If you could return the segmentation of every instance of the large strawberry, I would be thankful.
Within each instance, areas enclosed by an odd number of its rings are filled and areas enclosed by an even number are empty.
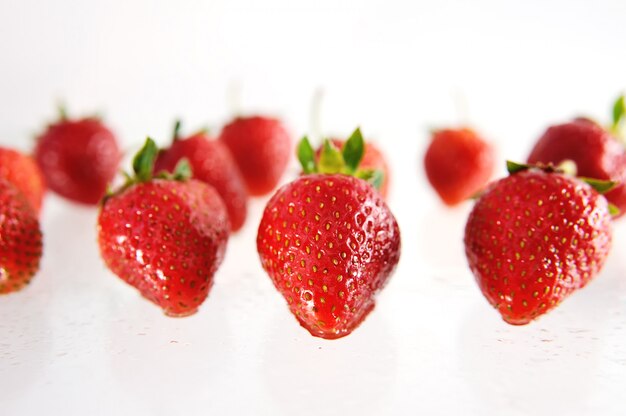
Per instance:
[[[518,325],[525,324],[555,307],[573,291],[586,285],[601,269],[611,246],[611,217],[606,199],[588,184],[576,178],[559,173],[550,168],[540,169],[509,163],[510,176],[491,184],[477,201],[468,219],[465,231],[465,249],[470,267],[485,297],[500,313],[506,322]],[[605,184],[591,181],[597,187]]]
[[[360,168],[378,171],[382,174],[382,179],[379,190],[384,199],[387,197],[390,180],[390,171],[384,155],[375,145],[370,142],[366,142],[363,156],[360,164]],[[339,139],[331,139],[331,144],[339,149],[343,149],[346,141]],[[318,160],[324,146],[320,146],[316,151],[316,157]]]
[[[4,178],[13,184],[18,190],[22,192],[37,214],[39,214],[45,192],[45,183],[41,172],[33,158],[18,151],[13,149],[0,147],[0,178]]]
[[[180,138],[178,132],[181,124],[177,123],[175,128],[174,139],[170,147],[159,152],[154,169],[156,173],[162,170],[172,172],[181,159],[186,158],[190,163],[194,178],[207,183],[215,188],[222,198],[227,208],[232,230],[237,231],[242,227],[245,221],[247,212],[247,191],[238,169],[229,151],[221,141],[213,140],[206,132],[202,131],[185,138]]]
[[[428,180],[445,204],[453,206],[469,198],[482,189],[492,175],[495,160],[493,146],[471,129],[467,128],[447,129],[433,131],[433,136],[424,158],[424,165]]]
[[[102,257],[108,267],[122,279],[138,289],[142,295],[162,308],[168,316],[184,316],[193,314],[206,298],[213,283],[214,274],[222,262],[230,229],[226,209],[218,193],[210,186],[198,180],[188,179],[191,174],[184,160],[172,176],[153,177],[152,173],[154,160],[158,151],[153,141],[149,139],[135,158],[133,164],[135,176],[128,178],[126,184],[103,200],[98,220],[98,240]]]
[[[327,140],[318,163],[315,159],[313,149],[305,137],[300,144],[298,152],[305,174],[277,191],[267,204],[258,230],[257,247],[262,265],[302,326],[315,336],[332,339],[349,335],[374,308],[376,295],[385,286],[400,258],[400,232],[396,220],[378,192],[367,182],[352,175],[368,178],[381,178],[370,171],[358,171],[358,164],[363,154],[363,140],[358,129],[347,142],[341,154]]]
[[[97,118],[87,118],[75,120],[70,120],[62,113],[61,119],[48,127],[46,131],[38,138],[35,150],[35,158],[42,171],[49,188],[60,195],[75,202],[91,205],[96,205],[104,195],[109,184],[116,174],[121,157],[121,153],[118,146],[117,140],[111,131]]]
[[[39,265],[42,254],[42,235],[36,213],[29,201],[27,201],[23,193],[19,191],[8,181],[0,178],[0,294],[8,293],[19,290],[29,283],[31,279],[39,269]]]
[[[264,195],[270,192],[276,187],[287,167],[291,153],[291,138],[280,121],[273,118],[255,116],[253,117],[240,117],[236,118],[224,127],[219,138],[230,150],[241,172],[249,193],[254,196]]]
[[[527,159],[530,164],[543,163],[559,164],[566,160],[572,160],[576,165],[578,175],[591,178],[614,181],[619,183],[605,196],[609,201],[617,206],[622,214],[626,211],[626,154],[623,144],[616,139],[624,114],[624,97],[622,96],[614,103],[613,120],[613,126],[608,129],[587,118],[577,118],[569,122],[549,127],[538,140]]]

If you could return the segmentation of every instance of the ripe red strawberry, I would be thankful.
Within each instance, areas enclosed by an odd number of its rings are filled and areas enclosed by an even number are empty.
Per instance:
[[[291,152],[291,138],[279,120],[265,117],[256,116],[254,117],[238,117],[224,127],[219,138],[230,150],[241,172],[250,195],[258,196],[267,194],[276,187],[288,164]]]
[[[135,175],[120,189],[103,200],[98,220],[98,240],[102,257],[108,267],[122,279],[139,290],[142,295],[162,308],[168,316],[184,316],[193,314],[206,298],[213,283],[213,276],[223,259],[230,228],[225,207],[217,192],[210,186],[200,181],[188,179],[190,172],[183,172],[189,166],[183,162],[171,178],[152,177],[153,162],[158,150],[152,140],[148,139],[144,147],[135,158],[133,164]]]
[[[186,138],[178,137],[179,124],[177,123],[174,140],[170,147],[159,152],[154,169],[155,173],[164,170],[172,173],[176,166],[182,158],[186,158],[190,163],[194,178],[207,183],[215,188],[222,198],[226,206],[233,232],[239,230],[244,224],[247,213],[247,192],[241,175],[229,151],[222,142],[213,139],[205,132],[200,132]]]
[[[75,202],[92,205],[97,204],[104,195],[108,185],[114,177],[117,171],[121,156],[115,136],[98,118],[86,118],[78,120],[69,120],[62,115],[61,119],[54,124],[50,125],[47,129],[38,139],[35,151],[35,158],[44,175],[48,187],[58,194]]]
[[[428,180],[445,204],[453,206],[471,197],[483,188],[491,176],[494,168],[494,150],[491,144],[484,140],[472,130],[468,128],[446,129],[435,131],[431,142],[424,157],[424,165]]]
[[[33,208],[36,214],[40,212],[45,190],[45,186],[42,174],[39,168],[33,158],[13,149],[5,148],[0,147],[0,177],[9,181],[20,191],[21,191]]]
[[[527,159],[530,164],[545,163],[559,164],[566,160],[571,160],[577,165],[577,174],[581,176],[603,180],[617,181],[618,185],[606,194],[606,198],[612,203],[623,213],[626,209],[626,154],[623,144],[616,140],[613,134],[617,133],[617,128],[623,115],[623,111],[614,115],[613,129],[608,130],[591,120],[583,118],[578,118],[566,123],[549,127],[538,140]],[[623,97],[619,98],[615,106],[619,107],[620,99],[623,104]]]
[[[0,295],[19,290],[29,283],[38,270],[42,252],[42,236],[37,216],[32,206],[22,193],[5,179],[0,179]]]
[[[382,176],[382,182],[380,186],[379,191],[385,200],[388,193],[390,178],[390,172],[384,154],[373,144],[369,142],[365,142],[365,148],[362,160],[360,164],[361,169],[375,170],[381,172]],[[337,149],[344,149],[345,141],[337,138],[329,140]],[[316,151],[316,158],[318,159],[323,147],[321,145]]]
[[[470,267],[485,297],[500,313],[506,322],[517,325],[526,324],[555,307],[573,291],[586,285],[601,269],[611,246],[611,217],[606,199],[589,185],[573,177],[547,170],[531,169],[524,165],[509,164],[512,175],[491,184],[477,201],[469,217],[465,231],[465,249]]]
[[[378,192],[367,181],[338,172],[355,173],[363,152],[362,138],[358,130],[345,147],[343,156],[327,142],[319,164],[315,162],[313,150],[305,137],[299,146],[299,156],[306,174],[277,190],[266,206],[257,234],[257,248],[262,264],[275,286],[288,302],[290,309],[302,326],[315,336],[330,339],[339,338],[350,334],[374,308],[376,295],[386,284],[399,260],[400,252],[400,232],[396,220]]]

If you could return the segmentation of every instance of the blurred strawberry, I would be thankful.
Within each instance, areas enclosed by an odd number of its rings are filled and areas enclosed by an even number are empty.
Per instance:
[[[288,164],[291,153],[291,138],[280,121],[272,118],[257,116],[252,117],[238,117],[225,126],[220,135],[219,140],[229,148],[241,172],[250,195],[258,196],[267,194],[277,186]]]
[[[7,148],[0,147],[0,177],[9,181],[24,195],[33,208],[36,214],[40,212],[45,190],[44,180],[41,171],[33,158],[16,150]]]
[[[445,204],[453,206],[471,197],[483,188],[491,176],[494,169],[495,156],[493,146],[483,139],[475,132],[467,127],[458,129],[445,129],[434,131],[432,139],[424,158],[424,165],[428,180]]]
[[[621,215],[626,211],[626,154],[623,144],[616,139],[624,114],[624,97],[620,96],[614,106],[613,125],[608,129],[587,118],[577,118],[569,122],[549,127],[538,140],[527,159],[529,164],[550,163],[557,165],[566,160],[572,160],[576,165],[578,176],[618,182],[618,185],[604,196],[619,209]]]
[[[116,138],[110,130],[97,118],[87,118],[76,120],[70,120],[62,114],[61,119],[48,127],[38,139],[35,151],[35,157],[49,188],[60,195],[75,202],[91,205],[97,204],[104,195],[109,184],[116,175],[121,156]]]
[[[206,132],[202,131],[185,138],[180,138],[178,132],[181,124],[177,123],[173,141],[170,147],[159,152],[154,169],[155,173],[163,170],[173,172],[180,160],[186,158],[190,164],[194,178],[212,185],[223,199],[227,209],[232,231],[237,231],[243,226],[247,213],[247,192],[243,180],[235,162],[227,147],[221,142],[210,137]]]

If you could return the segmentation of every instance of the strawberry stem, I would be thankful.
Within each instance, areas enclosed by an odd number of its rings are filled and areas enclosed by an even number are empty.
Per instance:
[[[62,101],[57,104],[57,111],[59,118],[59,120],[64,121],[68,119],[68,115],[67,108],[64,102],[63,103]]]
[[[173,142],[178,141],[180,137],[181,123],[180,119],[176,119],[175,122],[173,130],[172,139]]]
[[[612,113],[612,123],[611,130],[615,135],[619,135],[623,121],[626,115],[626,106],[625,99],[624,95],[620,95],[616,100],[613,106]]]

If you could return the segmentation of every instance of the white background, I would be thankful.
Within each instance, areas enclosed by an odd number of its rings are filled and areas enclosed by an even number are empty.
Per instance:
[[[260,267],[255,248],[255,234],[265,200],[253,200],[245,229],[230,239],[227,256],[209,298],[195,317],[169,319],[104,268],[95,241],[96,209],[78,207],[49,194],[41,221],[46,240],[42,269],[27,290],[0,298],[0,415],[60,415],[355,414],[406,414],[523,415],[528,414],[625,415],[626,340],[625,219],[616,226],[613,253],[600,277],[548,315],[525,327],[506,326],[481,296],[466,265],[461,239],[470,202],[454,210],[444,208],[427,185],[421,165],[429,128],[468,122],[497,144],[502,175],[505,158],[523,161],[533,142],[547,125],[584,113],[607,123],[611,101],[626,88],[626,2],[620,1],[314,1],[70,1],[0,0],[0,144],[30,150],[34,137],[55,115],[55,104],[62,99],[72,115],[102,114],[118,135],[130,155],[149,134],[165,145],[174,117],[182,117],[189,130],[208,125],[216,132],[233,113],[233,90],[239,90],[239,109],[244,112],[262,112],[282,116],[295,137],[308,132],[311,97],[318,86],[325,90],[321,119],[323,131],[346,135],[357,125],[386,152],[394,171],[390,205],[400,223],[404,247],[399,267],[368,320],[349,337],[331,342],[315,338],[300,328]],[[297,173],[293,165],[284,180]]]

